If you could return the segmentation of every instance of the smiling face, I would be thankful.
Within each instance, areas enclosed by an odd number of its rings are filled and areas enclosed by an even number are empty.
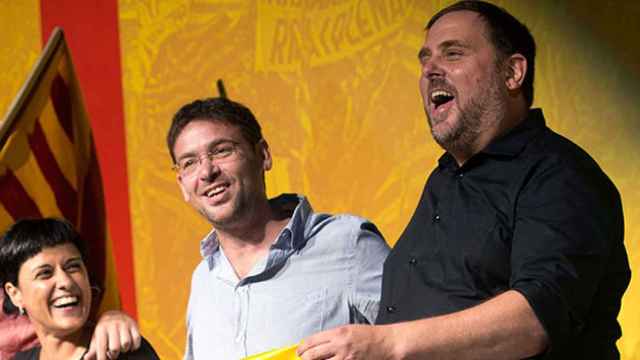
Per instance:
[[[63,337],[75,333],[81,329],[87,320],[90,313],[91,303],[91,292],[87,272],[79,251],[72,243],[64,244],[45,248],[40,252],[27,260],[21,265],[18,275],[18,286],[10,283],[5,284],[5,289],[14,304],[25,309],[39,336],[43,335],[52,334],[58,337]]]
[[[246,140],[238,127],[221,121],[195,120],[184,127],[175,141],[174,152],[178,163],[187,158],[199,157],[202,161],[191,174],[178,174],[177,178],[184,198],[218,230],[239,226],[252,219],[256,204],[261,201],[267,201],[263,173],[271,168],[271,157],[266,143],[263,139],[253,146]],[[210,161],[205,155],[209,152],[215,153],[217,148],[225,144],[235,144],[235,153],[223,159]]]
[[[505,115],[507,91],[503,76],[497,63],[497,53],[487,36],[486,24],[478,14],[470,11],[456,11],[443,16],[429,29],[425,42],[419,54],[422,70],[420,81],[420,89],[434,140],[445,149],[452,152],[473,153],[477,140],[483,132],[497,128]]]

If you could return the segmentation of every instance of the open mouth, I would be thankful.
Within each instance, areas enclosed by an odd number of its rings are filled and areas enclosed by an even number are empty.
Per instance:
[[[214,187],[205,192],[205,196],[209,197],[209,198],[213,197],[222,193],[227,189],[228,185],[226,184],[223,184],[215,186]]]
[[[452,101],[455,97],[451,92],[444,90],[435,90],[430,93],[430,100],[433,105],[434,105],[435,109],[438,109],[439,107]]]
[[[52,303],[52,307],[59,309],[67,308],[71,307],[76,306],[80,303],[79,296],[68,295],[67,296],[63,296],[55,299]]]

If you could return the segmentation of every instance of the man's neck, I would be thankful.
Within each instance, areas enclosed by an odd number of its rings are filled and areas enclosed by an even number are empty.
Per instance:
[[[254,212],[253,216],[248,217],[247,221],[230,228],[216,228],[216,233],[218,241],[239,279],[246,277],[257,262],[268,254],[270,248],[276,238],[280,232],[286,225],[289,219],[288,216],[277,209],[272,208],[266,199],[264,203],[258,204]]]
[[[507,133],[525,120],[529,110],[522,102],[522,106],[516,105],[501,119],[496,122],[496,126],[491,127],[480,132],[473,144],[459,151],[455,151],[448,150],[454,158],[459,166],[461,166],[472,157],[483,150],[494,141]]]

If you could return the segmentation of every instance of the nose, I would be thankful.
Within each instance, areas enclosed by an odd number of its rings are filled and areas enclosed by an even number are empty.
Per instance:
[[[422,76],[428,79],[431,79],[435,77],[440,77],[444,76],[444,71],[441,66],[436,56],[432,56],[422,62]]]
[[[199,160],[197,172],[198,176],[201,180],[209,180],[215,177],[220,171],[219,166],[207,156],[202,156]]]
[[[56,277],[56,286],[60,289],[67,289],[67,290],[71,288],[74,281],[71,277],[66,271],[62,270],[61,270],[57,272]]]

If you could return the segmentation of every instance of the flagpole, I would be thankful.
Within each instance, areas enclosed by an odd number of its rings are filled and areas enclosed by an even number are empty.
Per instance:
[[[217,86],[220,98],[228,98],[227,95],[222,79],[218,79],[217,82]]]

